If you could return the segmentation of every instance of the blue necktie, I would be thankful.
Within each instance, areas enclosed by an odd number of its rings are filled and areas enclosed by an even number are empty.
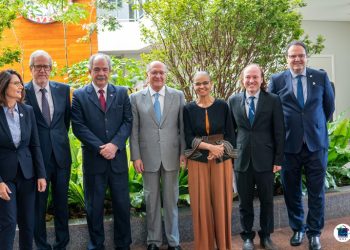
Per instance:
[[[255,97],[254,96],[250,96],[249,98],[250,100],[249,111],[248,115],[249,114],[248,118],[249,117],[250,124],[252,125],[254,120],[255,114],[255,106],[254,101]]]
[[[159,99],[159,93],[155,93],[154,96],[155,99],[154,104],[154,109],[156,117],[158,124],[160,124],[161,118],[161,109]]]
[[[297,78],[297,99],[299,104],[301,108],[304,108],[304,98],[303,91],[302,80],[301,82],[302,75],[298,75]]]

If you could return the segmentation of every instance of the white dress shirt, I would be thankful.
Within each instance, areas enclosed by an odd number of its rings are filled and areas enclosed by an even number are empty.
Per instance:
[[[47,92],[46,93],[46,97],[48,101],[50,112],[50,116],[51,122],[53,117],[54,111],[54,105],[53,101],[50,87],[48,82],[45,88]],[[42,92],[39,90],[43,88],[34,82],[36,81],[33,80],[33,85],[36,97],[40,109],[42,112]]]
[[[245,106],[247,117],[249,117],[249,111],[251,99],[248,98],[252,96],[256,97],[254,98],[254,102],[255,112],[256,110],[258,101],[260,93],[261,90],[259,89],[257,93],[254,95],[249,95],[249,94],[246,90],[245,94],[246,98],[245,99]]]
[[[93,86],[98,98],[100,97],[100,93],[98,92],[101,88],[97,87],[94,83],[95,82],[92,82],[92,86]],[[106,103],[107,103],[107,88],[108,84],[106,84],[102,89],[104,90],[104,95]]]
[[[155,99],[154,94],[157,93],[159,93],[159,97],[158,99],[160,103],[161,110],[161,114],[163,114],[164,105],[165,91],[165,86],[162,87],[159,92],[154,91],[149,85],[149,91],[152,98],[152,102],[154,105]]]

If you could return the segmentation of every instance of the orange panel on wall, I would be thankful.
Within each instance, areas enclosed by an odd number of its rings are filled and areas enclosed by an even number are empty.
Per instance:
[[[43,24],[35,23],[21,17],[20,17],[15,20],[12,29],[6,30],[0,43],[0,48],[8,47],[21,49],[22,55],[22,59],[21,63],[16,63],[12,65],[5,65],[2,69],[12,68],[20,72],[23,77],[25,82],[31,80],[31,76],[29,68],[29,58],[31,53],[36,50],[41,49],[46,51],[51,55],[53,60],[57,65],[57,71],[66,66],[64,31],[63,24],[58,22],[47,24]],[[67,37],[67,43],[68,65],[72,65],[76,62],[89,58],[91,54],[97,53],[98,49],[96,32],[93,36],[91,44],[78,42],[77,39],[86,35],[86,31],[82,29],[82,25],[67,25],[66,31]],[[53,80],[64,82],[64,76],[56,75]],[[74,2],[82,3],[87,5],[90,4],[90,0],[81,0]],[[90,22],[90,16],[86,20],[82,20],[81,24]],[[95,12],[94,10],[92,20],[95,21]]]

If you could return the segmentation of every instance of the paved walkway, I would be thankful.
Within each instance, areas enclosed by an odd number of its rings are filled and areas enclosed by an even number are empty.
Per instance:
[[[348,217],[339,218],[335,219],[327,220],[325,224],[325,227],[321,236],[322,250],[350,250],[350,240],[344,243],[339,242],[334,238],[333,233],[334,228],[339,224],[344,223],[350,225],[350,216]],[[274,233],[271,237],[276,244],[280,250],[308,250],[308,240],[304,238],[304,241],[302,245],[298,247],[291,247],[289,244],[289,240],[292,234],[291,228],[279,228],[281,229],[276,229]],[[235,235],[232,240],[233,244],[233,250],[237,250],[242,249],[242,242],[239,235]],[[194,250],[193,242],[187,242],[185,243],[181,243],[183,250]],[[262,249],[259,244],[259,239],[257,236],[254,243],[255,243],[256,250]],[[144,246],[137,246],[130,248],[133,250],[143,250],[147,248]],[[166,250],[168,246],[163,246],[160,250]]]

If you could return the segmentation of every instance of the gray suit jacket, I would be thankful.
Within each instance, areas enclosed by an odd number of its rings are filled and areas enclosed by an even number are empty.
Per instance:
[[[152,101],[148,88],[131,95],[130,99],[132,107],[133,121],[132,130],[130,138],[131,150],[131,160],[142,159],[146,172],[154,172],[158,171],[162,162],[165,170],[170,171],[179,169],[179,156],[184,153],[185,145],[183,123],[183,116],[184,96],[182,92],[166,86],[164,102],[164,108],[160,125],[157,124]]]

